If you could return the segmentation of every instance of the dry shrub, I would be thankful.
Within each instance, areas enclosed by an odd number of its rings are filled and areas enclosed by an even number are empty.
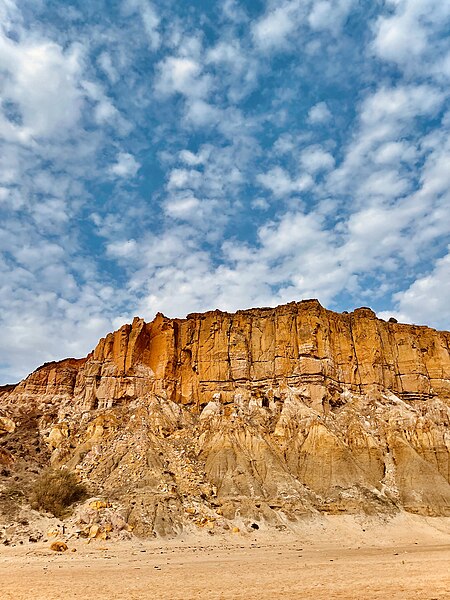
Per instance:
[[[51,513],[57,517],[63,516],[71,505],[76,502],[84,499],[87,495],[84,485],[79,482],[75,474],[65,469],[55,469],[49,468],[42,472],[36,480],[32,488],[30,500],[33,508],[40,509]]]

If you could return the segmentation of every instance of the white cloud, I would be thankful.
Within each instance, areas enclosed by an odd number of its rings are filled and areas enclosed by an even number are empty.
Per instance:
[[[129,178],[135,177],[141,165],[131,154],[124,152],[119,152],[116,158],[116,163],[112,165],[109,169],[110,173],[118,177]]]
[[[328,30],[336,32],[341,27],[342,23],[349,13],[354,4],[354,0],[317,0],[312,4],[312,8],[308,18],[308,22],[313,30]]]
[[[186,221],[196,221],[203,216],[200,213],[202,206],[201,200],[190,194],[183,194],[176,197],[172,197],[165,202],[164,209],[166,213],[173,218],[182,219]]]
[[[202,127],[218,124],[223,117],[221,110],[206,100],[212,89],[213,79],[209,74],[203,74],[203,64],[189,55],[189,51],[196,55],[200,52],[196,40],[192,40],[192,44],[186,43],[183,51],[186,55],[166,57],[158,66],[158,74],[154,88],[158,95],[164,97],[180,93],[185,99],[185,124],[196,127]]]
[[[69,254],[74,241],[69,231],[65,230],[65,238],[56,236],[58,230],[52,226],[52,238],[59,241],[51,241],[42,236],[42,226],[32,227],[22,215],[22,219],[5,216],[0,232],[0,248],[2,255],[0,262],[0,296],[2,339],[2,347],[8,350],[2,353],[2,378],[14,382],[45,361],[72,356],[82,356],[97,343],[99,335],[103,335],[112,327],[109,310],[102,299],[104,287],[99,281],[91,260],[79,253]],[[52,216],[50,211],[45,217],[47,223]],[[119,289],[115,301],[122,296]],[[9,260],[3,260],[6,252]]]
[[[425,115],[431,115],[437,112],[442,104],[444,96],[440,90],[434,87],[427,85],[412,85],[408,86],[401,86],[390,88],[383,87],[367,98],[361,112],[361,120],[364,125],[375,127],[382,126],[386,123],[391,127],[397,127],[414,118]]]
[[[108,52],[104,51],[100,55],[97,60],[98,63],[101,68],[106,74],[108,78],[113,84],[117,82],[119,78],[119,75],[116,68],[114,67],[113,62],[111,56]]]
[[[312,174],[321,171],[327,171],[333,169],[335,162],[334,157],[328,152],[321,147],[316,145],[305,148],[300,155],[300,164],[306,171]]]
[[[270,205],[266,198],[257,198],[253,200],[251,205],[253,209],[261,210],[265,211],[269,209]]]
[[[283,155],[291,152],[297,147],[296,141],[292,135],[293,134],[285,133],[278,137],[272,148],[277,155]]]
[[[186,117],[189,122],[195,125],[200,126],[212,125],[218,123],[222,116],[221,111],[214,106],[201,99],[193,99],[187,104]]]
[[[380,56],[385,59],[401,63],[411,60],[412,56],[417,58],[424,50],[426,46],[426,33],[424,29],[410,14],[405,15],[379,19],[377,27],[377,35],[374,43],[375,49]]]
[[[81,32],[74,33],[71,22],[62,36],[58,36],[51,21],[46,22],[45,31],[39,19],[33,20],[33,31],[27,29],[28,12],[22,17],[18,11],[10,10],[7,19],[0,18],[0,70],[3,75],[0,84],[0,171],[2,220],[0,231],[0,309],[4,348],[0,358],[2,376],[14,381],[45,361],[72,355],[84,355],[112,326],[112,317],[125,296],[117,289],[112,300],[103,278],[108,276],[97,269],[96,259],[89,255],[89,244],[80,240],[82,234],[77,224],[82,223],[92,198],[87,186],[93,178],[100,184],[107,178],[106,149],[129,129],[100,82],[95,80],[90,44],[91,40]],[[122,152],[112,170],[122,175],[136,170],[136,164]],[[1,3],[0,14],[4,16],[5,3]]]
[[[100,125],[106,124],[111,125],[113,122],[122,133],[125,133],[129,131],[129,125],[121,115],[105,92],[103,86],[92,81],[83,80],[80,84],[89,100],[95,103],[93,114],[95,122]]]
[[[359,113],[360,126],[349,141],[344,159],[335,171],[331,173],[328,182],[329,189],[336,193],[350,194],[355,204],[368,203],[368,194],[373,197],[383,186],[388,193],[389,185],[392,189],[391,198],[394,199],[400,188],[407,189],[406,181],[413,182],[418,154],[418,146],[416,120],[421,117],[433,117],[440,113],[444,99],[443,93],[434,86],[420,85],[399,85],[393,88],[382,87],[367,97],[361,105]],[[396,151],[396,162],[387,163],[382,157],[391,154],[391,161],[395,160]],[[372,192],[367,182],[371,179],[377,183]]]
[[[450,194],[450,122],[444,118],[443,125],[441,129],[430,134],[423,139],[421,145],[424,152],[426,152],[426,159],[422,169],[420,179],[421,187],[418,193],[421,198],[429,201],[441,197],[445,197]]]
[[[20,298],[14,298],[11,288],[2,285],[0,289],[10,302],[8,309],[3,311],[2,342],[8,349],[8,355],[2,359],[8,366],[2,368],[2,377],[11,383],[17,382],[18,378],[25,377],[30,371],[46,361],[73,356],[77,357],[85,355],[87,348],[94,348],[100,338],[112,329],[112,321],[100,307],[104,304],[100,296],[100,289],[86,288],[70,302],[64,301],[56,294],[38,293],[36,288],[26,290],[22,283]],[[53,286],[62,280],[63,285],[71,286],[63,272],[57,269],[51,276],[50,282]],[[48,270],[40,272],[47,281],[50,275]],[[21,309],[25,305],[29,306],[25,312]],[[21,318],[16,316],[19,311]]]
[[[107,253],[111,256],[121,259],[129,259],[136,256],[138,250],[138,246],[134,238],[129,240],[125,240],[113,242],[107,244]]]
[[[4,101],[13,103],[17,108],[17,120],[11,122],[3,109],[0,119],[0,133],[7,133],[8,137],[18,141],[30,143],[34,137],[63,137],[79,122],[83,105],[83,92],[79,85],[83,64],[83,48],[78,44],[74,44],[64,51],[58,44],[45,40],[18,43],[0,33],[0,68],[10,76],[3,78],[0,87],[0,92]]]
[[[155,84],[155,90],[162,95],[171,95],[175,93],[180,93],[187,97],[203,98],[209,92],[210,84],[210,79],[206,76],[201,75],[202,70],[200,64],[196,61],[190,58],[184,57],[168,57],[159,64],[159,76]]]
[[[437,261],[430,273],[416,279],[407,290],[398,293],[393,296],[397,306],[396,310],[380,312],[379,316],[386,319],[393,315],[402,322],[430,325],[439,328],[448,329],[450,314],[448,299],[450,295],[450,252]]]
[[[182,188],[196,189],[200,186],[202,178],[202,174],[198,171],[194,169],[173,169],[170,173],[168,182],[167,187],[170,190]]]
[[[435,67],[440,63],[445,67],[441,60],[446,48],[448,52],[448,39],[447,30],[449,18],[448,4],[440,0],[390,0],[388,4],[390,9],[388,14],[379,17],[374,28],[375,34],[373,45],[374,52],[382,59],[396,63],[410,74],[414,73],[422,74],[425,66],[427,71],[442,76],[442,70]]]
[[[328,122],[332,117],[331,113],[326,102],[319,102],[311,108],[308,114],[308,122],[312,124],[320,124]]]
[[[222,86],[226,89],[226,93],[229,100],[233,104],[237,103],[249,94],[256,87],[258,74],[260,69],[260,65],[257,59],[247,48],[243,47],[241,42],[233,38],[229,39],[227,38],[221,40],[212,48],[207,51],[205,57],[206,64],[214,67],[221,82]]]
[[[135,13],[139,14],[152,51],[153,50],[157,50],[161,43],[161,37],[158,28],[160,21],[160,19],[155,9],[151,3],[146,0],[124,0],[123,7],[124,11],[127,15]]]
[[[224,14],[227,18],[237,23],[247,22],[248,18],[244,10],[238,4],[237,0],[226,0],[221,3],[221,7]]]
[[[171,169],[168,175],[166,187],[167,193],[162,204],[165,215],[173,219],[194,223],[196,228],[194,236],[200,244],[205,241],[219,240],[224,228],[233,211],[232,206],[233,201],[240,206],[236,199],[240,188],[244,181],[241,169],[249,159],[247,155],[231,144],[223,147],[208,145],[201,146],[196,154],[186,149],[177,154],[183,165]]]
[[[185,150],[180,151],[179,156],[180,160],[186,164],[190,166],[197,166],[204,163],[209,157],[210,152],[208,148],[205,147],[197,154],[185,149]]]
[[[0,5],[0,22],[5,30],[7,31],[12,28],[14,22],[20,19],[21,16],[18,10],[15,0],[3,0]]]
[[[305,214],[299,211],[295,213],[289,212],[284,215],[278,222],[270,223],[261,227],[259,231],[259,238],[262,246],[261,255],[269,260],[275,260],[282,256],[291,255],[300,255],[313,243],[319,243],[321,239],[326,234],[320,221],[317,215],[313,213]]]
[[[257,47],[264,52],[276,50],[282,50],[294,43],[300,38],[299,31],[306,32],[308,25],[313,31],[322,30],[327,30],[337,34],[355,4],[354,0],[305,0],[286,0],[281,2],[269,1],[267,10],[262,17],[252,25],[252,36]]]
[[[441,57],[440,57],[429,67],[430,71],[438,82],[442,84],[446,84],[450,78],[450,50],[446,51],[448,52],[443,52]]]
[[[396,142],[392,141],[389,141],[384,144],[381,144],[374,153],[373,159],[376,164],[387,165],[397,164],[399,162],[404,162],[408,163],[413,162],[418,157],[418,153],[416,147],[403,141]]]
[[[222,40],[208,51],[206,55],[207,62],[217,64],[221,64],[221,63],[233,65],[233,67],[240,69],[244,61],[245,64],[243,53],[238,42],[235,40],[228,42]]]
[[[296,178],[292,179],[287,171],[281,167],[278,166],[271,169],[266,173],[260,174],[257,177],[258,182],[263,186],[271,191],[275,197],[280,198],[289,195],[302,192],[312,187],[313,181],[309,175],[302,175]]]
[[[280,48],[286,46],[289,40],[289,36],[295,31],[298,25],[301,3],[296,0],[284,2],[272,9],[269,9],[252,27],[252,32],[254,40],[258,47],[264,50],[268,50]]]

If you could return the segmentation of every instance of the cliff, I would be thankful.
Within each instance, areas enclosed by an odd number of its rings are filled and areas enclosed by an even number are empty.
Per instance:
[[[450,401],[450,333],[427,328],[382,321],[367,307],[346,315],[325,310],[315,299],[273,308],[253,309],[230,314],[219,311],[188,315],[186,319],[169,319],[160,314],[149,324],[138,318],[100,341],[89,357],[46,364],[0,397],[0,443],[11,461],[16,459],[13,439],[20,439],[20,431],[35,432],[37,448],[55,465],[73,468],[99,492],[115,498],[127,507],[127,520],[142,534],[174,532],[191,525],[227,528],[236,518],[281,527],[305,514],[321,512],[362,512],[374,514],[403,510],[430,515],[450,515],[449,411]],[[22,448],[21,460],[27,461],[27,448]]]

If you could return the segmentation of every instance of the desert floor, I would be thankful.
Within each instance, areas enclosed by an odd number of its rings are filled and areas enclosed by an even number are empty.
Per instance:
[[[59,554],[49,550],[50,542],[0,548],[0,600],[142,599],[268,599],[291,598],[338,599],[439,600],[450,599],[450,519],[421,518],[404,515],[388,522],[354,520],[348,517],[331,517],[303,524],[294,532],[274,534],[262,531],[222,535],[185,536],[172,540],[162,540],[123,542],[84,540],[68,541],[69,551]]]

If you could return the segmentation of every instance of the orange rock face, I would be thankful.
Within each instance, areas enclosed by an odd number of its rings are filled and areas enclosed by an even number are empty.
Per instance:
[[[324,410],[344,389],[359,394],[369,394],[388,390],[405,400],[425,400],[435,397],[450,398],[450,333],[437,331],[429,328],[380,321],[369,308],[356,309],[352,314],[340,314],[325,310],[315,299],[271,309],[254,309],[231,314],[219,311],[190,315],[185,319],[169,319],[160,314],[149,324],[138,318],[100,341],[93,353],[85,359],[69,359],[41,367],[17,387],[11,396],[50,396],[57,398],[68,395],[94,405],[111,403],[124,398],[165,390],[169,399],[185,405],[202,405],[220,392],[222,403],[232,402],[236,390],[262,390],[275,387],[307,385],[313,403]]]
[[[169,319],[160,314],[149,324],[138,318],[103,339],[86,359],[72,359],[45,365],[0,398],[3,423],[20,427],[21,414],[32,410],[41,415],[41,431],[53,453],[53,460],[85,471],[100,484],[119,490],[121,485],[118,468],[148,479],[153,496],[161,481],[175,488],[185,485],[185,475],[163,477],[164,464],[149,458],[147,453],[164,452],[173,472],[182,471],[174,449],[177,445],[190,444],[194,459],[192,483],[198,493],[201,480],[218,491],[216,496],[233,503],[237,497],[266,499],[275,506],[328,511],[385,510],[387,506],[431,514],[450,514],[449,459],[450,333],[379,320],[368,307],[345,315],[325,310],[315,299],[278,307],[240,311],[234,314],[217,311],[190,315],[185,319]],[[124,461],[119,438],[139,440],[140,458]],[[93,449],[114,456],[114,468],[95,465]]]

